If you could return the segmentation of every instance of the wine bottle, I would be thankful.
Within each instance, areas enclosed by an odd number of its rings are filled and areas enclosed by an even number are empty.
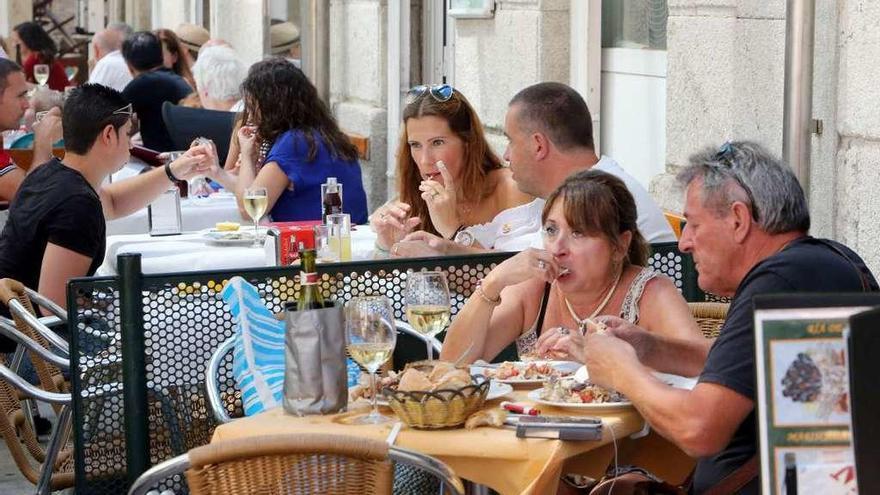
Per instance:
[[[321,185],[322,213],[322,223],[326,224],[326,219],[328,215],[341,213],[343,212],[342,203],[342,184],[339,184],[336,177],[328,177],[327,182]]]
[[[301,242],[299,248],[301,263],[301,271],[299,279],[300,283],[300,290],[297,302],[297,310],[320,309],[324,307],[324,300],[318,284],[318,276],[316,266],[316,249],[305,249]]]

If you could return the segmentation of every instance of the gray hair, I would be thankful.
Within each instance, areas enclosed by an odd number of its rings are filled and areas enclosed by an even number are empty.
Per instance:
[[[128,37],[134,34],[134,30],[129,24],[122,22],[114,22],[107,25],[106,29],[120,33],[122,36],[123,40]]]
[[[796,231],[807,232],[810,226],[810,217],[804,192],[792,170],[757,143],[748,141],[739,141],[725,143],[720,149],[708,148],[691,156],[687,167],[678,174],[677,179],[685,188],[696,179],[702,180],[702,197],[703,205],[714,209],[717,215],[725,215],[731,204],[737,201],[745,203],[750,207],[753,218],[764,231],[771,234],[778,234]]]
[[[247,69],[244,63],[231,48],[224,46],[210,46],[200,53],[198,58],[192,69],[194,79],[198,89],[205,92],[208,96],[221,100],[232,100],[241,98],[240,87],[247,74]]]

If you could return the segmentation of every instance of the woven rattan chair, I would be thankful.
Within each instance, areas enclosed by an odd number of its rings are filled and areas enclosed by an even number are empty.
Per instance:
[[[448,494],[464,495],[462,483],[446,465],[429,456],[391,446],[381,441],[349,436],[322,434],[297,434],[245,438],[217,442],[201,447],[157,465],[140,476],[131,487],[128,495],[144,495],[164,480],[185,471],[190,493],[194,495],[223,493],[229,495],[262,494],[391,494],[393,462],[413,464],[441,479]]]
[[[692,314],[704,336],[707,338],[717,338],[726,318],[729,307],[729,303],[705,302],[698,303],[688,303]]]

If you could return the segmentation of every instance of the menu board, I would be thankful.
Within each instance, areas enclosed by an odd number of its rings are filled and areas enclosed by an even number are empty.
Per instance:
[[[851,421],[846,341],[844,336],[850,316],[880,304],[880,296],[864,294],[810,295],[800,294],[795,296],[777,295],[756,297],[754,301],[759,436],[761,463],[762,493],[773,494],[820,493],[831,495],[858,493],[851,437]]]

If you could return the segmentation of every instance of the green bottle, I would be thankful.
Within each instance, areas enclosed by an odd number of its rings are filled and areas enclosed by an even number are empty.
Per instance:
[[[301,272],[299,277],[300,285],[300,290],[297,301],[297,310],[319,309],[324,308],[324,299],[319,287],[319,280],[316,267],[316,249],[305,249],[301,242],[299,246],[301,257]]]

